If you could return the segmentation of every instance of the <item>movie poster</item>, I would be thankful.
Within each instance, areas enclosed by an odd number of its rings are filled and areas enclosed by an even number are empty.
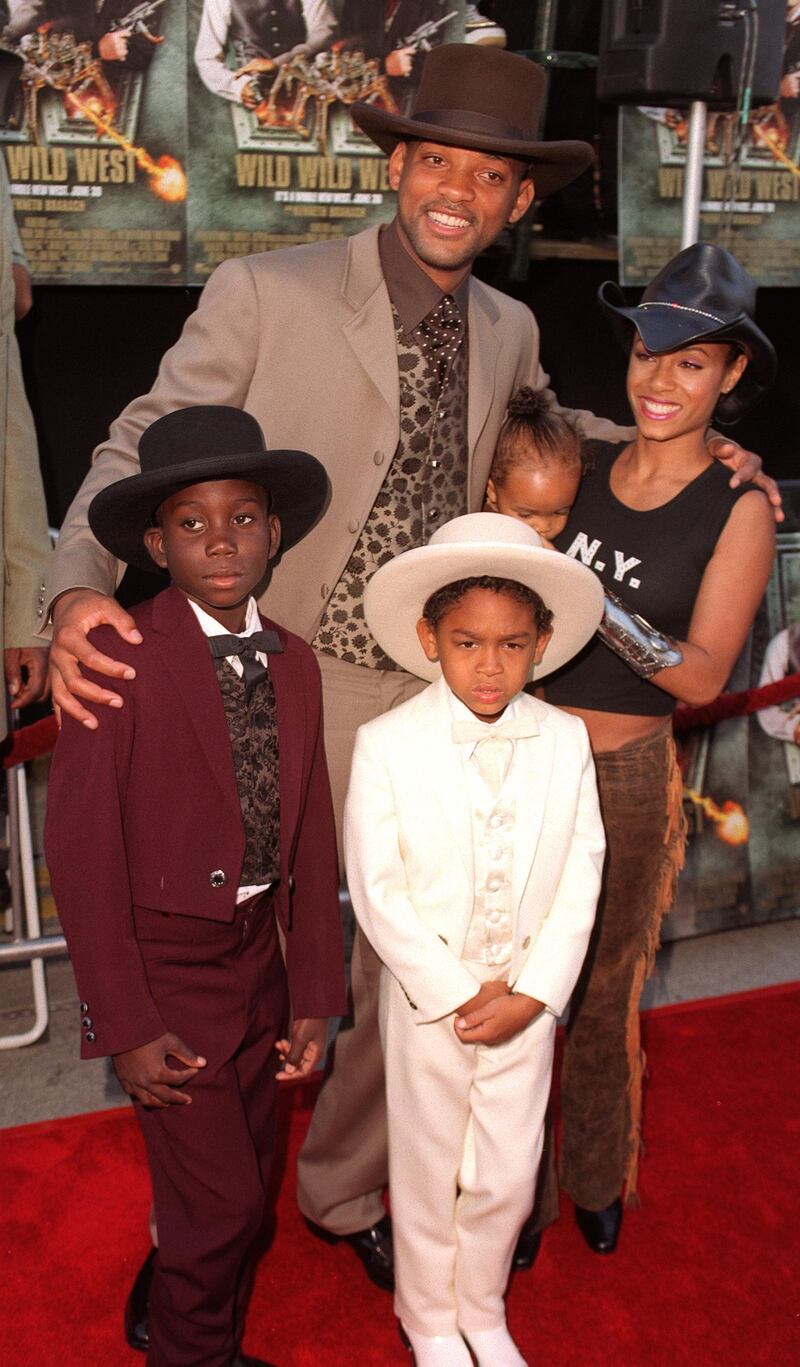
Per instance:
[[[708,111],[699,238],[720,242],[731,250],[761,286],[795,286],[800,284],[800,3],[787,5],[787,31],[778,103],[751,112],[741,139],[741,156],[737,155],[740,132],[737,116]],[[626,285],[645,285],[680,247],[682,206],[688,130],[688,112],[668,108],[624,108],[620,112],[619,204],[620,281]]]
[[[190,281],[201,283],[224,258],[277,247],[337,238],[393,216],[394,202],[387,180],[387,162],[378,149],[353,123],[349,106],[362,99],[395,114],[410,108],[425,53],[443,41],[459,41],[463,36],[463,0],[401,0],[392,6],[370,0],[310,0],[300,5],[265,4],[256,22],[248,10],[243,21],[233,0],[188,0],[187,46],[191,192],[188,205]]]
[[[184,283],[186,272],[186,183],[185,0],[6,0],[8,15],[0,58],[0,146],[6,160],[14,209],[34,280],[40,283],[107,284]]]
[[[733,718],[688,734],[680,746],[684,782],[684,807],[689,826],[686,865],[679,882],[677,904],[662,927],[665,941],[800,915],[800,698],[750,715]],[[731,691],[754,688],[800,671],[800,483],[781,484],[786,520],[778,527],[775,562],[768,589],[748,641],[727,687]]]
[[[345,235],[393,215],[385,157],[353,123],[349,107],[361,99],[393,113],[410,109],[425,54],[435,46],[464,37],[465,0],[105,0],[0,0],[0,152],[5,156],[16,218],[36,283],[200,284],[225,257]]]

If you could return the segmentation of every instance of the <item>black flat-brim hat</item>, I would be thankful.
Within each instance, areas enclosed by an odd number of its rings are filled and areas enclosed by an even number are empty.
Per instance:
[[[290,548],[311,530],[326,506],[330,488],[326,470],[314,456],[298,450],[267,450],[257,419],[240,409],[219,404],[186,407],[161,416],[144,431],[139,442],[140,473],[110,485],[95,496],[88,510],[89,525],[97,540],[125,564],[152,571],[155,566],[144,544],[144,532],[153,525],[157,508],[175,492],[197,483],[225,479],[250,481],[264,487],[270,495],[270,511],[279,517],[281,525],[281,552]]]
[[[411,115],[395,115],[363,101],[352,105],[353,121],[389,156],[400,141],[421,140],[516,158],[530,164],[537,200],[560,189],[586,170],[593,160],[592,147],[581,141],[541,141],[538,136],[546,92],[546,73],[532,61],[500,48],[468,44],[443,44],[427,55]]]
[[[723,424],[734,423],[752,407],[773,384],[777,366],[775,348],[754,321],[756,284],[732,254],[716,244],[699,242],[687,247],[667,263],[646,289],[638,306],[625,307],[623,291],[613,282],[606,282],[599,287],[598,298],[626,352],[630,349],[632,323],[647,350],[656,355],[678,350],[697,342],[732,343],[748,356],[748,366],[730,393],[720,395],[714,417]]]

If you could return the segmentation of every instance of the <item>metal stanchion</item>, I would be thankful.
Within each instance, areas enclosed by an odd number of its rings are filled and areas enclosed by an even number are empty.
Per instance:
[[[0,964],[29,962],[33,989],[34,1023],[27,1031],[0,1036],[0,1049],[10,1049],[33,1043],[41,1037],[47,1027],[49,1016],[49,1007],[43,959],[67,953],[63,935],[42,936],[36,882],[25,766],[20,764],[6,771],[8,868],[11,897],[11,942],[0,945]]]
[[[702,101],[693,101],[690,109],[689,128],[682,211],[682,225],[681,248],[684,249],[698,241],[703,174],[703,161],[705,144],[707,117],[707,104]]]

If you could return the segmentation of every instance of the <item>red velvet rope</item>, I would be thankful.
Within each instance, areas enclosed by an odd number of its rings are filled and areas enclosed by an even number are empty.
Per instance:
[[[678,706],[673,716],[673,728],[676,733],[681,734],[699,727],[707,727],[722,719],[750,714],[767,707],[800,697],[800,673],[794,673],[776,682],[759,687],[721,695],[712,703],[702,707]],[[51,715],[8,735],[2,746],[3,767],[9,768],[47,754],[54,746],[59,731],[55,716]]]
[[[9,734],[2,744],[3,767],[9,768],[49,753],[53,749],[58,733],[58,726],[55,715],[50,715],[34,723]]]
[[[800,696],[800,673],[793,673],[776,682],[754,688],[722,694],[710,704],[698,708],[679,704],[673,715],[673,730],[680,734],[699,727],[707,727],[722,719],[750,714],[771,706],[780,704]]]

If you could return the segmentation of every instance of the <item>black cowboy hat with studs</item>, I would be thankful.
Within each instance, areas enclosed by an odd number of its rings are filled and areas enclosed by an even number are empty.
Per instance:
[[[777,364],[774,346],[754,322],[756,287],[754,281],[730,252],[715,244],[699,242],[687,247],[667,263],[646,289],[638,306],[626,307],[621,289],[613,282],[604,282],[597,295],[624,349],[630,349],[632,323],[647,350],[656,355],[680,349],[697,342],[732,343],[748,356],[748,366],[731,392],[720,396],[714,418],[723,423],[734,423],[758,401],[774,382]]]
[[[528,59],[499,48],[462,44],[443,44],[427,55],[412,112],[407,116],[391,114],[363,101],[352,105],[353,121],[389,156],[400,141],[422,140],[515,158],[530,164],[537,200],[561,188],[585,171],[593,159],[592,147],[581,141],[542,141],[537,137],[545,100],[547,78],[543,69]]]
[[[154,565],[144,545],[144,532],[153,525],[157,507],[176,491],[204,481],[232,479],[250,481],[264,487],[270,495],[270,511],[279,517],[281,525],[281,552],[290,548],[312,529],[326,506],[330,488],[327,474],[321,463],[309,453],[295,450],[267,450],[257,419],[239,408],[221,405],[199,405],[178,409],[159,418],[144,431],[139,442],[140,473],[110,485],[95,496],[88,510],[89,526],[99,542],[126,564],[153,571]]]

